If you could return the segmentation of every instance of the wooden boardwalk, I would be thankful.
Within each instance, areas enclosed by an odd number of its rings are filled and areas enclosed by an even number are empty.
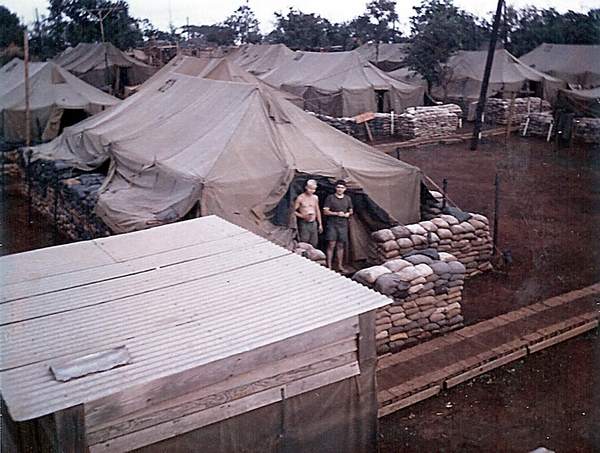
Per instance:
[[[378,362],[377,371],[378,399],[379,407],[378,416],[382,417],[427,398],[490,370],[598,327],[600,306],[600,282],[591,286],[555,297],[453,332],[397,353],[381,357]]]

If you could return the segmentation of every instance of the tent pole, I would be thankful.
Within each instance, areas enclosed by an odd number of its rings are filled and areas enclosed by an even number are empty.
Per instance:
[[[473,135],[470,150],[477,150],[479,136],[482,126],[482,116],[484,111],[485,103],[493,61],[502,10],[503,0],[498,0],[498,4],[494,19],[492,31],[488,53],[480,95],[476,110],[476,117],[474,125]]]

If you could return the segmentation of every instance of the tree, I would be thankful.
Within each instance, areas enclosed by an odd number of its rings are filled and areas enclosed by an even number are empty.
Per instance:
[[[600,44],[600,9],[592,9],[586,14],[569,11],[563,15],[559,14],[555,9],[539,10],[534,7],[528,7],[516,12],[516,17],[512,18],[512,26],[507,44],[507,50],[518,57],[534,49],[543,43],[564,44]]]
[[[418,72],[426,79],[430,89],[433,83],[444,86],[450,76],[447,68],[444,64],[453,53],[460,50],[476,50],[489,39],[488,27],[484,24],[478,24],[474,16],[454,6],[451,0],[423,0],[422,5],[414,8],[416,15],[410,18],[411,24],[412,40],[405,62],[409,68]]]
[[[293,49],[304,50],[313,50],[330,46],[329,35],[333,28],[330,22],[315,14],[305,14],[290,7],[287,17],[280,13],[275,12],[276,22],[275,29],[268,36],[269,43],[281,43]]]
[[[223,25],[230,28],[234,32],[236,43],[259,43],[262,41],[262,37],[259,27],[259,23],[253,12],[248,5],[242,5],[230,16],[226,19]]]
[[[23,45],[23,35],[25,28],[20,22],[17,15],[13,13],[7,8],[4,6],[0,5],[0,49],[4,49],[12,44],[22,47]]]
[[[354,19],[350,24],[354,37],[362,42],[387,43],[399,42],[402,34],[400,31],[395,29],[395,24],[398,19],[398,16],[395,10],[396,2],[389,0],[373,0],[366,5],[366,13]]]
[[[56,46],[58,53],[68,45],[74,46],[81,42],[102,42],[103,34],[106,42],[110,42],[122,50],[138,45],[142,42],[143,36],[137,21],[129,15],[129,5],[123,0],[112,2],[108,0],[50,0],[50,14],[47,20],[50,36]]]

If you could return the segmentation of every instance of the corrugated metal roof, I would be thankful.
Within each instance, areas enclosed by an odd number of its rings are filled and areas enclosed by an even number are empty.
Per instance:
[[[0,337],[2,394],[14,419],[25,420],[100,398],[148,382],[307,332],[385,305],[390,299],[215,216],[211,216],[138,232],[1,257],[0,265],[5,283],[0,290]],[[52,364],[123,346],[131,353],[132,364],[65,382],[57,382],[48,370]]]

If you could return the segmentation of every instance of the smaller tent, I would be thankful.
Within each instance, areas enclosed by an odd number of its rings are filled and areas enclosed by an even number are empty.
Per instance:
[[[396,80],[374,66],[355,51],[330,53],[297,52],[275,69],[260,78],[274,86],[303,98],[305,102],[304,109],[335,117],[352,117],[368,111],[387,113],[391,111],[400,112],[409,107],[423,105],[424,91],[423,87],[415,86]]]
[[[572,88],[583,89],[587,89],[600,86],[600,45],[580,45],[552,44],[544,43],[535,49],[519,58],[521,62],[537,70],[567,82]]]
[[[125,86],[133,86],[141,84],[155,73],[158,68],[148,65],[129,56],[110,43],[80,43],[74,48],[69,48],[55,58],[54,62],[88,83],[98,88],[104,88],[111,87],[114,93],[122,93]]]
[[[406,67],[402,67],[400,68],[386,73],[392,77],[403,82],[413,85],[421,86],[427,89],[428,85],[427,81],[422,75],[417,72]]]
[[[242,83],[248,83],[261,84],[280,93],[283,97],[298,107],[303,108],[303,103],[302,99],[292,94],[277,89],[268,85],[257,77],[242,68],[229,57],[215,57],[205,56],[195,57],[179,55],[174,58],[156,74],[144,84],[137,88],[135,91],[140,91],[144,86],[154,84],[159,77],[164,83],[170,78],[172,74],[181,74],[208,79]]]
[[[487,97],[510,95],[515,92],[528,92],[544,99],[552,103],[556,96],[556,91],[561,88],[565,88],[565,83],[544,73],[531,68],[524,64],[504,49],[495,50],[489,82]],[[432,87],[431,93],[434,98],[442,100],[459,98],[475,100],[479,98],[484,75],[488,51],[460,51],[455,55],[450,57],[446,65],[449,75],[445,86],[436,86]]]
[[[247,71],[255,75],[260,75],[270,71],[278,66],[290,56],[295,53],[283,44],[267,45],[260,45],[246,44],[233,51],[230,55],[238,65]]]
[[[558,97],[557,107],[572,112],[578,116],[600,118],[600,87],[586,90],[560,90]]]
[[[410,44],[402,43],[374,43],[370,42],[359,46],[355,51],[362,55],[365,59],[382,70],[388,72],[396,70],[404,66],[403,60],[407,54],[407,48]]]
[[[67,126],[72,125],[121,101],[80,80],[53,62],[29,63],[29,101],[31,141],[35,143],[53,139]],[[26,102],[25,65],[23,60],[14,59],[0,69],[0,136],[8,142],[23,142],[26,138]]]

